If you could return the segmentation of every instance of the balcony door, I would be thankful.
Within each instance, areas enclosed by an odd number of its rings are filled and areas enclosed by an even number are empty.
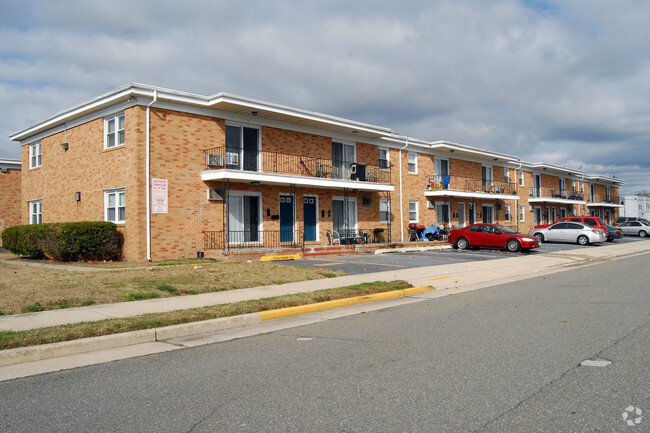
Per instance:
[[[259,131],[257,128],[243,127],[245,126],[226,125],[226,168],[238,170],[255,171],[259,171],[259,153],[260,155]]]
[[[262,198],[257,195],[248,195],[230,194],[228,197],[228,243],[233,244],[260,242],[260,231],[261,212],[260,199]]]
[[[351,171],[350,165],[355,162],[355,149],[354,145],[350,144],[336,142],[332,142],[332,164],[336,169],[337,173],[332,177],[337,177],[336,174],[338,174],[338,178],[343,179],[350,179]]]
[[[355,198],[348,198],[347,201],[340,197],[333,197],[333,229],[343,236],[346,232],[346,230],[356,230],[357,222],[357,204]]]

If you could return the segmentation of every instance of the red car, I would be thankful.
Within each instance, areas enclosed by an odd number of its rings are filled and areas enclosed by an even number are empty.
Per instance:
[[[521,250],[527,251],[531,249],[540,247],[541,243],[533,236],[521,234],[505,226],[497,224],[487,224],[481,223],[468,226],[462,229],[452,230],[449,235],[448,241],[455,248],[463,250],[469,247],[475,247],[504,248],[510,251],[515,252]]]

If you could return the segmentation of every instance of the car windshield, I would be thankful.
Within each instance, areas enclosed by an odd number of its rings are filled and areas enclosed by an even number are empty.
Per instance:
[[[501,225],[495,225],[497,228],[506,234],[514,234],[518,233],[518,232],[508,227]]]

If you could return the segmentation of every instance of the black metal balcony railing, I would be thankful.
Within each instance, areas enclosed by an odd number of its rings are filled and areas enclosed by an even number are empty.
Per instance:
[[[299,230],[291,231],[270,230],[258,231],[204,231],[204,250],[211,250],[249,249],[264,248],[299,248],[304,250],[304,232]]]
[[[529,197],[536,198],[558,198],[570,200],[582,201],[584,198],[583,194],[578,191],[573,190],[568,193],[566,189],[556,188],[543,187],[541,188],[533,188],[529,189]]]
[[[227,169],[279,174],[296,175],[310,177],[363,181],[386,184],[390,184],[390,168],[383,168],[361,163],[353,163],[323,158],[264,151],[252,150],[223,146],[204,150],[206,161],[206,169],[211,170]]]
[[[502,194],[515,194],[516,190],[515,185],[510,183],[495,182],[491,179],[473,178],[459,176],[445,175],[435,175],[427,178],[427,183],[425,189],[433,191],[440,190],[465,191],[470,192],[484,192]]]
[[[621,204],[621,202],[620,197],[616,195],[598,194],[593,197],[593,200],[590,200],[591,202],[596,203]]]

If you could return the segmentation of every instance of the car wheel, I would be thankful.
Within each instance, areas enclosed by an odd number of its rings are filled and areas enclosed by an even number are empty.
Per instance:
[[[647,235],[647,233],[643,230],[642,230],[639,232],[639,236],[642,237],[646,237]]]
[[[584,246],[589,244],[589,240],[587,236],[583,235],[582,235],[577,238],[577,243]]]
[[[535,233],[534,235],[539,242],[544,242],[544,237],[542,233]]]
[[[464,250],[468,248],[469,244],[466,238],[459,238],[456,243],[457,246],[459,250]]]
[[[506,247],[509,251],[514,252],[515,252],[519,251],[521,247],[520,243],[516,240],[514,239],[512,239],[507,242]]]

